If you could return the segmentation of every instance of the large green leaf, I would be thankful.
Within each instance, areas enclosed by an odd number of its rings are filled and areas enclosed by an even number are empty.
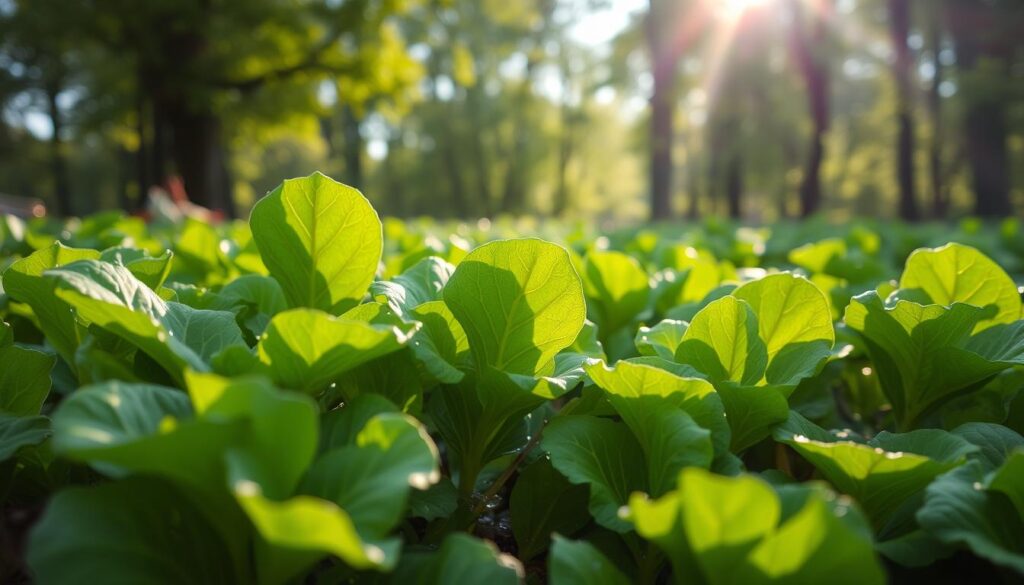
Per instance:
[[[236,426],[224,424],[204,424],[194,420],[192,409],[187,395],[179,390],[151,385],[108,382],[103,384],[81,388],[64,400],[53,415],[54,449],[59,454],[91,464],[108,475],[119,477],[132,473],[144,473],[160,475],[207,490],[223,488],[225,480],[223,451],[241,430]]]
[[[356,304],[365,294],[376,272],[382,251],[382,226],[373,208],[360,192],[316,172],[307,177],[288,180],[255,204],[250,219],[252,234],[263,260],[273,277],[280,282],[286,298],[292,307],[307,307],[337,314]]]
[[[711,384],[705,380],[694,378],[681,378],[667,371],[644,365],[620,361],[613,370],[599,362],[588,365],[585,370],[594,383],[605,390],[607,398],[636,437],[644,451],[648,468],[648,485],[652,494],[659,495],[674,488],[679,471],[686,466],[708,467],[711,463],[714,445],[722,455],[728,451],[729,431],[721,403]]]
[[[977,447],[957,436],[941,430],[927,429],[898,434],[882,432],[866,444],[843,440],[824,431],[795,412],[791,412],[789,421],[775,431],[775,438],[789,445],[809,461],[840,491],[856,499],[877,529],[882,529],[902,505],[925,488],[938,476],[964,463],[968,454],[978,451]]]
[[[634,495],[629,502],[629,514],[640,535],[653,541],[669,555],[676,583],[809,583],[825,579],[845,583],[884,583],[884,575],[874,555],[869,536],[844,517],[857,513],[846,506],[828,501],[814,488],[800,488],[804,493],[788,495],[784,502],[766,482],[752,476],[720,477],[698,468],[688,468],[681,473],[677,490],[654,502],[641,494]],[[788,512],[783,505],[795,502],[795,510]]]
[[[301,491],[333,501],[347,512],[361,537],[371,539],[382,538],[398,523],[406,509],[410,488],[425,490],[440,480],[437,449],[423,427],[414,418],[395,412],[377,413],[362,424],[342,420],[332,423],[359,429],[350,441],[333,442],[308,470]],[[364,396],[336,411],[344,419],[349,409],[362,410],[358,403],[368,397]],[[346,435],[334,433],[333,437],[342,438]]]
[[[1020,295],[1014,282],[999,265],[974,248],[955,243],[951,243],[939,248],[915,250],[908,258],[898,286],[905,291],[921,291],[931,303],[948,307],[954,303],[962,303],[979,307],[996,306],[995,315],[979,322],[973,327],[976,332],[1000,323],[1011,323],[1022,318]]]
[[[3,286],[6,293],[12,298],[30,306],[48,340],[69,365],[73,367],[75,351],[80,342],[81,334],[70,307],[66,302],[55,295],[53,283],[43,276],[44,272],[79,260],[99,258],[100,253],[94,250],[68,248],[58,242],[14,263],[3,273]]]
[[[208,370],[207,361],[215,354],[231,345],[245,345],[232,313],[222,311],[200,310],[176,303],[168,303],[140,281],[125,267],[95,260],[81,260],[57,269],[46,271],[46,276],[55,282],[57,296],[73,307],[80,320],[100,327],[128,341],[146,353],[178,380],[182,379],[184,369]]]
[[[469,351],[469,345],[465,331],[443,301],[430,301],[413,308],[408,315],[423,324],[420,330],[415,336],[411,344],[416,357],[426,372],[440,383],[455,384],[462,380],[464,374],[457,367],[465,361]]]
[[[589,506],[591,514],[598,523],[617,532],[629,532],[631,525],[619,517],[618,512],[634,491],[645,491],[647,483],[643,449],[625,425],[596,417],[580,415],[559,417],[552,421],[545,430],[542,439],[542,448],[549,454],[553,466],[573,483],[590,486]]]
[[[77,487],[61,491],[51,500],[43,516],[31,532],[27,557],[35,579],[39,583],[80,583],[92,581],[123,584],[135,583],[172,584],[188,583],[209,584],[252,582],[253,578],[243,560],[232,556],[230,546],[219,536],[215,527],[182,493],[165,482],[147,478],[133,478],[87,488]]]
[[[480,367],[489,366],[501,371],[532,376],[549,374],[552,370],[554,355],[573,343],[585,320],[585,303],[581,283],[565,250],[556,245],[536,239],[494,241],[477,248],[462,260],[444,289],[444,300],[465,330],[473,353]]]
[[[937,305],[922,305],[909,300],[899,300],[887,306],[875,292],[868,292],[854,298],[846,309],[845,322],[863,336],[885,394],[891,402],[898,423],[902,429],[916,428],[940,407],[954,398],[979,390],[989,378],[1011,366],[1024,364],[1024,321],[993,325],[976,334],[972,334],[992,311],[957,302],[948,307]]]
[[[585,486],[572,484],[554,468],[549,460],[541,458],[524,469],[519,475],[511,494],[509,503],[512,528],[518,549],[518,558],[528,561],[548,548],[552,533],[571,534],[583,527],[590,519],[587,509],[587,490]]]
[[[550,584],[555,585],[627,585],[631,581],[594,546],[584,541],[574,541],[555,535],[548,560]]]
[[[682,342],[684,334],[690,323],[683,321],[670,319],[666,319],[650,327],[639,326],[634,341],[636,346],[641,355],[650,356],[655,356],[672,361],[679,346]]]
[[[268,368],[275,382],[284,387],[312,394],[319,394],[341,375],[357,366],[399,349],[408,342],[418,328],[418,323],[405,324],[401,327],[376,324],[336,317],[315,309],[294,309],[277,314],[271,321],[257,347],[259,358]]]

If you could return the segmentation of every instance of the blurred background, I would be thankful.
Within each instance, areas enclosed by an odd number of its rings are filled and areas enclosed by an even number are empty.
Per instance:
[[[229,216],[245,217],[254,200],[285,179],[318,170],[361,189],[383,215],[468,218],[528,215],[615,222],[726,216],[753,224],[820,214],[838,221],[855,215],[916,220],[973,216],[992,218],[1024,215],[1024,0],[18,0],[0,0],[0,194],[41,199],[51,214],[82,215],[109,208],[141,212],[154,185]]]

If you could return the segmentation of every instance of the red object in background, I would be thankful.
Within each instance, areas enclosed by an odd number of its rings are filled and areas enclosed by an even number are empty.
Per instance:
[[[164,181],[163,185],[155,185],[150,187],[147,196],[146,207],[137,214],[148,222],[158,217],[166,219],[174,223],[178,223],[189,217],[210,223],[218,223],[224,220],[224,215],[222,211],[209,209],[192,203],[189,199],[182,178],[177,175],[170,175]]]

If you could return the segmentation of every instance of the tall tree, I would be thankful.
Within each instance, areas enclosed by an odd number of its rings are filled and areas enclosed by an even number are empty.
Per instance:
[[[799,193],[801,217],[807,217],[815,213],[822,205],[821,167],[825,154],[824,137],[829,128],[830,116],[829,74],[826,53],[828,19],[832,9],[831,0],[814,0],[811,4],[809,23],[803,0],[789,0],[792,17],[790,40],[791,51],[804,83],[812,128],[808,143],[808,152]]]
[[[964,94],[964,128],[966,152],[975,198],[974,213],[982,217],[1002,217],[1013,213],[1010,198],[1010,170],[1008,136],[1008,112],[1012,86],[1011,61],[1015,51],[1024,44],[1020,32],[1024,24],[1024,4],[1016,0],[949,0],[948,26],[955,45],[961,90]]]
[[[912,116],[913,106],[913,61],[908,43],[910,32],[910,0],[888,0],[889,30],[893,50],[892,69],[896,87],[898,135],[896,148],[897,156],[897,181],[900,218],[906,221],[914,221],[920,218],[916,198],[916,190],[914,166],[915,144],[915,130]]]
[[[940,5],[938,9],[928,10],[927,41],[931,58],[930,64],[933,72],[927,95],[927,109],[932,132],[929,147],[929,174],[933,214],[937,218],[945,218],[949,205],[943,160],[943,148],[945,128],[943,118],[941,89],[944,77],[944,66],[941,58],[943,41],[943,20],[944,6]]]

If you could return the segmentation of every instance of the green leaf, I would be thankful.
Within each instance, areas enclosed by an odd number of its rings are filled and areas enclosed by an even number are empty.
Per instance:
[[[1018,433],[1001,425],[990,423],[966,423],[951,431],[951,433],[964,439],[979,448],[977,452],[968,454],[968,459],[974,461],[980,461],[986,471],[992,471],[1002,466],[1008,456],[1017,449],[1024,447],[1024,438]]]
[[[407,270],[390,281],[375,281],[370,286],[370,290],[374,297],[384,297],[388,303],[404,312],[416,308],[425,303],[442,300],[442,291],[455,269],[453,265],[438,257],[431,256],[421,260]]]
[[[994,316],[978,322],[974,327],[974,333],[1000,323],[1012,323],[1022,318],[1021,299],[1014,282],[999,265],[974,248],[955,243],[951,243],[939,248],[915,250],[908,258],[898,288],[908,291],[916,290],[924,293],[931,303],[948,307],[955,303],[962,303],[979,307],[996,306],[997,310]]]
[[[396,560],[399,545],[397,541],[374,543],[362,541],[348,515],[339,507],[331,502],[311,496],[297,496],[281,502],[263,498],[251,483],[236,484],[236,499],[250,519],[260,538],[256,545],[255,556],[261,581],[265,583],[282,583],[293,578],[307,570],[325,556],[334,555],[354,569],[390,569]]]
[[[976,460],[938,478],[927,487],[923,504],[916,514],[917,522],[930,534],[947,544],[965,546],[975,554],[992,562],[1024,574],[1024,522],[1010,500],[1002,494],[985,489],[985,467]]]
[[[309,397],[276,389],[263,378],[243,378],[227,379],[211,374],[189,373],[187,380],[189,395],[197,416],[208,424],[231,421],[242,426],[242,431],[233,438],[231,447],[224,455],[227,471],[227,480],[233,487],[244,483],[246,493],[258,492],[271,498],[282,499],[293,493],[316,453],[318,441],[318,408]]]
[[[409,341],[418,328],[417,324],[407,324],[402,328],[334,317],[321,311],[310,309],[294,309],[277,314],[271,321],[257,347],[257,353],[262,363],[267,366],[274,381],[284,387],[315,395],[323,391],[342,374],[373,359],[398,350]]]
[[[801,494],[789,489],[783,501],[766,482],[752,476],[720,477],[698,468],[688,468],[680,474],[678,489],[658,500],[648,500],[642,493],[631,497],[629,514],[641,536],[653,541],[669,555],[676,582],[735,583],[802,583],[837,580],[844,583],[885,583],[884,574],[874,556],[870,537],[854,523],[845,518],[856,511],[828,500],[831,496],[814,488],[800,487]],[[794,509],[784,512],[783,503]]]
[[[689,324],[684,321],[666,319],[649,328],[641,326],[638,330],[634,341],[638,351],[643,355],[660,357],[667,360],[673,359],[687,329]]]
[[[675,354],[676,361],[692,366],[714,382],[732,381],[746,385],[755,385],[762,379],[767,363],[767,354],[765,345],[758,335],[756,316],[748,303],[733,296],[727,296],[711,303],[696,315],[684,334]]]
[[[42,416],[14,416],[0,411],[0,462],[5,461],[13,456],[24,447],[40,444],[51,436],[50,420]]]
[[[650,289],[647,274],[634,258],[621,252],[607,251],[591,251],[586,257],[584,264],[584,280],[585,294],[592,301],[588,307],[593,314],[592,318],[606,335],[611,333],[631,323],[647,306]]]
[[[38,251],[27,257],[14,263],[3,274],[3,285],[5,292],[12,298],[30,306],[48,340],[69,365],[74,365],[74,353],[82,338],[69,304],[55,295],[53,283],[43,276],[44,272],[79,260],[99,258],[100,253],[93,250],[67,248],[58,242]]]
[[[619,508],[626,504],[632,492],[645,490],[647,485],[643,450],[628,428],[622,424],[591,416],[567,416],[554,419],[545,430],[540,445],[549,454],[553,466],[572,483],[590,486],[589,507],[591,514],[599,524],[617,532],[628,532],[632,526],[618,515]]]
[[[457,367],[465,361],[469,351],[469,345],[465,331],[443,301],[429,301],[414,308],[409,313],[410,317],[422,323],[421,329],[415,336],[411,344],[415,356],[429,375],[441,383],[454,384],[462,380],[464,374]]]
[[[253,238],[270,273],[280,283],[290,307],[305,307],[337,314],[353,306],[363,297],[375,274],[382,254],[382,226],[373,208],[360,192],[316,172],[307,177],[288,180],[255,204],[250,219]]]
[[[179,381],[187,367],[202,371],[208,370],[207,360],[227,346],[245,344],[232,314],[221,311],[198,310],[178,303],[168,303],[137,279],[124,267],[93,260],[82,260],[45,273],[56,283],[56,294],[74,308],[79,319],[98,326],[130,342],[144,351]]]
[[[989,481],[989,489],[994,491],[1001,492],[1011,501],[1017,510],[1019,518],[1024,519],[1024,449],[1019,448],[1008,456],[1003,464]]]
[[[846,311],[845,322],[864,337],[883,390],[891,402],[900,428],[907,429],[914,428],[950,400],[979,390],[989,378],[1010,366],[1024,364],[1024,320],[1010,325],[994,325],[975,335],[971,333],[991,311],[957,302],[948,307],[937,305],[922,305],[906,300],[899,300],[887,307],[876,293],[868,292],[853,298]]]
[[[398,413],[380,413],[367,420],[351,442],[332,444],[329,450],[318,458],[308,470],[301,491],[332,501],[347,512],[360,535],[365,539],[382,539],[402,518],[407,506],[410,488],[425,490],[440,480],[438,451],[424,428],[414,418]],[[350,407],[341,408],[342,413]]]
[[[77,583],[87,575],[100,576],[106,583],[138,583],[171,584],[181,583],[216,584],[253,581],[244,564],[232,556],[230,547],[222,539],[211,522],[178,490],[164,482],[148,478],[132,478],[88,488],[76,487],[57,492],[29,536],[28,563],[36,580],[41,583]]]
[[[431,486],[426,490],[415,490],[411,492],[409,504],[410,516],[424,519],[429,522],[441,518],[446,518],[450,516],[456,511],[458,503],[458,495],[457,490],[451,480],[443,476],[438,483]]]
[[[631,581],[594,546],[584,541],[574,541],[555,535],[548,560],[550,584],[555,585],[627,585]]]
[[[902,505],[925,488],[938,476],[964,463],[968,454],[979,449],[958,436],[940,430],[928,429],[899,434],[883,432],[865,444],[829,437],[821,429],[807,433],[816,426],[793,411],[787,423],[775,431],[775,439],[789,445],[815,466],[838,490],[856,499],[877,529],[884,527]]]
[[[548,459],[542,458],[527,467],[519,474],[509,500],[512,528],[518,549],[518,558],[528,561],[547,549],[553,533],[572,534],[584,526],[589,520],[587,505],[587,490],[585,486],[572,484],[554,468]]]
[[[573,343],[583,326],[586,311],[581,282],[565,250],[556,245],[536,239],[521,239],[492,242],[474,249],[458,266],[444,290],[444,300],[466,332],[470,347],[480,368],[487,366],[510,373],[534,376],[552,372],[554,355]]]
[[[223,451],[240,431],[238,427],[225,424],[202,424],[194,420],[187,394],[175,389],[145,384],[128,384],[115,381],[79,389],[62,402],[53,415],[54,449],[58,454],[89,463],[109,476],[122,477],[131,473],[143,473],[159,475],[207,490],[222,488],[224,484]]]
[[[793,385],[813,374],[830,353],[835,337],[828,300],[820,290],[806,279],[785,273],[771,275],[745,284],[733,291],[732,295],[747,302],[757,317],[757,331],[766,348],[767,356],[767,366],[764,376],[768,384]]]
[[[729,434],[721,404],[711,384],[699,378],[683,378],[653,367],[619,361],[614,369],[607,368],[603,363],[597,362],[586,366],[586,372],[595,383],[606,391],[608,399],[638,440],[644,452],[648,469],[648,486],[652,494],[659,495],[674,488],[679,471],[686,466],[709,467],[712,459],[712,428],[719,434],[715,441],[721,454],[728,450]]]
[[[102,251],[99,260],[126,267],[137,278],[153,290],[159,289],[168,276],[171,270],[173,254],[168,250],[159,256],[155,257],[150,256],[145,250],[125,247],[116,247]]]
[[[10,326],[0,320],[0,364],[7,364],[0,371],[0,411],[20,416],[38,415],[51,386],[50,373],[56,361],[54,356],[41,351],[15,345],[9,341],[4,341],[5,337],[10,340]]]

